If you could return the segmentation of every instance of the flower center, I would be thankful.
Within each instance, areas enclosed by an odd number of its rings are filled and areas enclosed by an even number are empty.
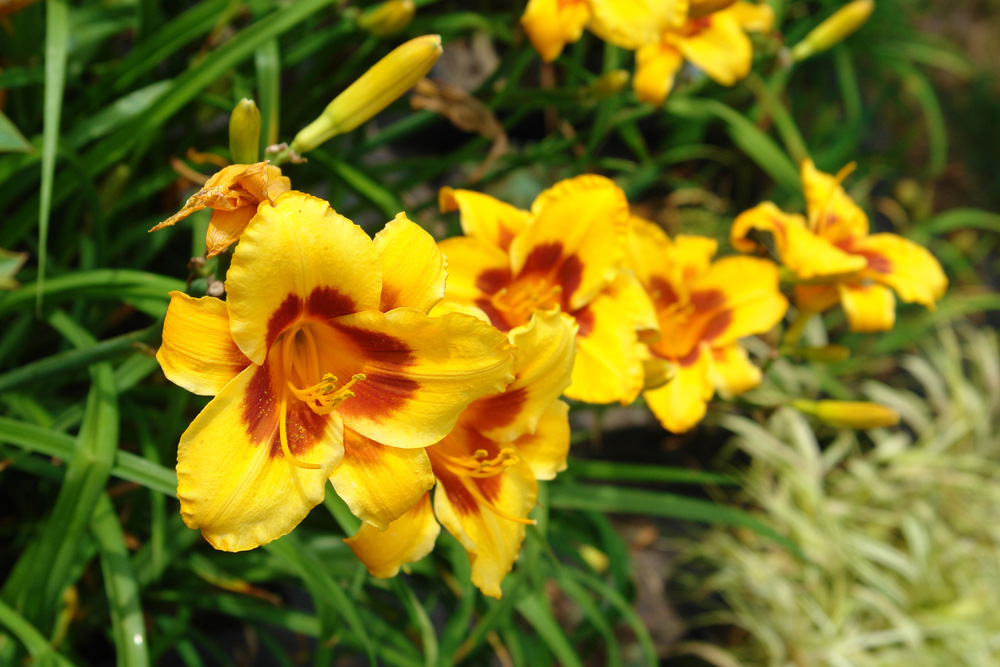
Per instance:
[[[307,469],[320,469],[319,465],[298,460],[292,454],[288,443],[287,430],[287,416],[289,395],[302,402],[318,415],[328,415],[347,399],[356,396],[350,389],[356,383],[366,379],[365,374],[355,374],[349,381],[338,387],[338,378],[331,373],[320,373],[316,341],[309,324],[302,324],[284,333],[280,349],[280,360],[282,367],[282,382],[279,409],[279,435],[283,453],[286,459],[295,466]]]
[[[512,515],[497,507],[483,495],[478,486],[472,479],[490,478],[500,474],[507,468],[518,463],[520,459],[515,450],[509,447],[502,448],[494,458],[489,458],[489,452],[483,449],[476,450],[471,456],[455,457],[440,451],[440,447],[431,446],[428,450],[434,464],[441,465],[454,475],[480,506],[505,519],[525,525],[537,525],[537,521]]]
[[[529,277],[520,279],[511,285],[500,290],[492,296],[491,303],[495,308],[503,313],[511,328],[525,324],[529,321],[532,314],[538,310],[548,310],[560,304],[560,299],[562,292],[562,285],[552,284],[543,279]]]
[[[832,223],[836,221],[836,216],[832,215],[830,211],[838,188],[849,175],[854,171],[857,165],[854,161],[844,166],[833,178],[834,182],[831,185],[823,205],[818,211],[810,211],[810,227],[817,235],[821,235],[828,223]]]

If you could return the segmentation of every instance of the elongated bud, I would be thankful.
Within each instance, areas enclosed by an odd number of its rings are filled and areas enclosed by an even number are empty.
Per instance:
[[[416,11],[416,6],[412,0],[390,0],[365,12],[358,18],[357,23],[360,28],[375,36],[380,37],[390,36],[400,32],[412,22]]]
[[[895,410],[880,404],[869,402],[822,400],[818,401],[796,400],[790,404],[802,412],[813,415],[830,425],[843,428],[862,429],[871,429],[896,425],[899,421],[899,415]]]
[[[291,145],[291,150],[300,155],[313,149],[334,136],[354,129],[377,114],[412,87],[428,73],[442,53],[440,35],[427,35],[409,41],[398,47],[377,63],[331,102],[320,116],[296,135]]]
[[[850,357],[850,349],[841,345],[827,345],[819,347],[804,347],[796,348],[791,352],[804,360],[824,363],[834,363],[844,361]]]
[[[814,29],[800,42],[792,48],[790,54],[793,61],[800,62],[839,43],[861,27],[871,15],[875,6],[874,0],[854,0],[840,9]]]
[[[629,79],[629,71],[620,69],[608,72],[599,77],[587,86],[586,91],[586,96],[591,99],[596,99],[598,100],[613,96],[623,90],[628,83]]]
[[[688,16],[689,19],[695,19],[703,17],[715,12],[725,9],[736,3],[736,0],[692,0],[689,7]]]
[[[245,97],[236,106],[231,114],[229,126],[229,132],[230,150],[233,162],[237,164],[253,164],[258,161],[261,126],[261,115],[254,101]]]

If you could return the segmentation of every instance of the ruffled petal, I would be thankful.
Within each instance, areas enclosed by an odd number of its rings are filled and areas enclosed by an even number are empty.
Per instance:
[[[707,346],[699,346],[686,358],[678,360],[674,363],[674,375],[666,384],[659,388],[643,392],[643,397],[650,409],[666,429],[676,433],[683,433],[692,429],[705,415],[708,402],[714,394],[714,387],[711,374],[712,363],[711,352]]]
[[[467,235],[495,246],[506,252],[513,238],[524,229],[528,221],[529,213],[482,193],[466,190],[456,190],[445,186],[439,193],[439,205],[442,212],[460,211],[460,219],[463,233]]]
[[[750,252],[757,248],[757,242],[747,237],[752,230],[771,233],[778,254],[783,264],[800,278],[805,279],[850,275],[865,268],[866,263],[863,257],[851,254],[834,246],[830,241],[807,229],[805,220],[801,215],[784,213],[771,202],[765,202],[739,215],[733,223],[730,238],[733,247],[743,252]]]
[[[766,35],[774,28],[775,16],[773,8],[765,2],[757,3],[739,1],[723,11],[731,15],[746,32],[759,32]]]
[[[572,377],[572,383],[564,393],[569,398],[591,403],[619,402],[626,405],[632,402],[643,388],[644,374],[641,349],[635,325],[634,306],[628,299],[617,298],[619,293],[610,292],[598,296],[594,301],[584,308],[573,313],[579,325],[577,340],[577,354]]]
[[[228,312],[225,301],[212,297],[193,298],[181,292],[172,291],[164,323],[161,346],[157,352],[156,357],[166,377],[172,382],[196,394],[214,396],[251,363],[235,344],[230,333]]]
[[[602,39],[623,48],[635,50],[647,44],[658,42],[662,33],[679,27],[685,20],[688,8],[688,0],[590,0],[593,16],[589,28]]]
[[[634,92],[639,100],[659,106],[664,102],[674,86],[676,75],[683,65],[683,57],[678,49],[674,45],[667,43],[653,43],[642,46],[636,53],[636,69],[632,82]]]
[[[219,210],[213,211],[206,233],[206,252],[208,257],[213,257],[226,250],[229,246],[238,241],[247,225],[256,213],[256,206],[244,206],[235,210]]]
[[[781,321],[789,304],[779,288],[780,275],[777,266],[768,260],[737,256],[724,258],[714,263],[696,282],[692,289],[692,303],[697,304],[697,312],[690,325],[693,329],[695,320],[702,325],[699,340],[711,341],[714,347],[724,347],[745,336],[765,333]]]
[[[510,245],[511,267],[515,277],[530,276],[545,276],[554,284],[560,286],[564,311],[574,311],[586,305],[613,280],[623,261],[629,222],[628,204],[622,191],[609,179],[594,175],[585,175],[563,181],[539,195],[531,207],[532,218],[528,226]]]
[[[422,228],[408,219],[404,213],[400,213],[375,236],[374,245],[380,261],[382,273],[381,311],[387,311],[399,307],[411,307],[425,314],[444,297],[447,273],[444,258],[433,238]]]
[[[847,316],[849,324],[851,330],[857,332],[871,332],[888,331],[893,328],[895,320],[895,300],[892,290],[887,287],[877,284],[839,283],[837,287],[842,305]]]
[[[460,303],[474,305],[482,309],[489,315],[495,326],[508,328],[502,314],[490,304],[492,296],[509,284],[511,279],[510,260],[505,252],[489,243],[475,238],[460,236],[447,239],[439,243],[439,247],[447,259],[448,275],[446,286],[446,299]]]
[[[878,282],[891,287],[904,302],[917,302],[929,308],[935,308],[935,302],[943,296],[947,288],[948,280],[940,264],[934,256],[922,246],[894,234],[882,233],[855,240],[850,246],[849,250],[864,256],[868,263],[865,275]]]
[[[317,415],[301,402],[293,400],[288,406],[286,427],[290,452],[298,461],[318,465],[318,469],[301,468],[285,460],[279,434],[279,369],[270,368],[266,366],[251,366],[236,377],[198,415],[181,437],[178,452],[177,475],[182,518],[190,528],[200,528],[204,537],[218,550],[243,551],[267,543],[290,532],[324,496],[326,481],[343,456],[343,425],[337,414]]]
[[[346,427],[344,433],[344,458],[329,478],[335,490],[358,518],[380,530],[385,530],[388,525],[403,515],[427,492],[434,486],[434,479],[429,458],[423,448],[405,449],[384,446]]]
[[[731,86],[748,74],[752,64],[752,44],[735,17],[723,10],[687,24],[690,35],[678,40],[678,47],[685,59],[703,71],[720,85]]]
[[[474,424],[479,431],[497,441],[511,442],[525,433],[534,433],[544,413],[569,385],[575,358],[577,325],[573,320],[556,309],[548,312],[536,312],[528,324],[514,329],[508,334],[514,349],[514,380],[502,393],[484,397],[471,404],[463,417],[466,422]]]
[[[819,235],[835,244],[854,238],[866,236],[869,230],[868,218],[864,212],[845,192],[838,178],[817,170],[811,159],[805,159],[800,168],[800,172],[811,228]]]
[[[474,477],[455,473],[450,465],[442,462],[441,454],[454,458],[469,456],[478,450],[485,452],[485,458],[492,459],[500,455],[500,446],[469,429],[458,429],[428,451],[439,483],[435,494],[434,507],[438,519],[466,549],[472,566],[472,581],[486,596],[501,598],[501,582],[516,561],[525,533],[525,525],[508,517],[524,520],[534,507],[537,496],[537,483],[528,464],[521,460],[506,467],[498,474],[488,477]]]
[[[533,45],[545,62],[552,62],[559,56],[566,44],[576,42],[580,37],[590,17],[590,9],[586,0],[530,0],[521,19],[521,23]]]
[[[534,433],[523,435],[514,442],[518,455],[528,464],[536,480],[550,480],[567,468],[567,457],[570,445],[570,428],[568,418],[569,405],[562,401],[553,401],[541,416]]]
[[[180,211],[149,230],[151,232],[173,225],[197,211],[207,208],[218,210],[234,210],[242,206],[255,206],[260,200],[255,201],[253,196],[242,187],[234,188],[235,180],[246,171],[251,170],[249,182],[253,183],[255,175],[266,174],[262,166],[258,169],[257,165],[234,164],[226,167],[209,177],[202,188],[188,199]]]
[[[461,412],[473,401],[485,395],[501,392],[513,379],[511,347],[505,335],[475,317],[455,313],[431,318],[409,308],[401,308],[388,312],[368,311],[337,318],[315,330],[320,370],[340,378],[364,375],[351,389],[353,395],[336,408],[348,427],[384,445],[407,448],[425,447],[444,437],[452,428]]]
[[[738,343],[712,350],[712,374],[713,382],[720,395],[727,400],[759,386],[762,380],[762,374],[759,368],[751,362],[745,348]]]
[[[432,551],[441,528],[434,517],[429,493],[425,494],[411,509],[398,519],[389,524],[385,531],[380,531],[369,524],[363,524],[354,536],[344,539],[355,555],[366,567],[371,574],[379,578],[390,578],[397,575],[401,566],[407,563],[419,561]]]
[[[261,204],[255,217],[247,227],[235,252],[227,276],[226,287],[232,335],[243,352],[255,363],[262,363],[266,353],[281,332],[299,320],[325,321],[349,313],[379,308],[381,292],[381,269],[373,243],[361,228],[332,210],[326,201],[292,190],[280,196],[274,205]]]

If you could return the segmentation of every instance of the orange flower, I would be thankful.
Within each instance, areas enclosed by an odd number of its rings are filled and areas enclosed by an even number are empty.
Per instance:
[[[281,175],[281,170],[264,162],[252,164],[235,164],[225,167],[211,177],[199,191],[190,197],[179,212],[149,230],[151,232],[173,225],[195,212],[207,208],[213,209],[206,237],[207,256],[212,257],[222,252],[238,240],[244,229],[257,212],[258,205],[265,201],[272,203],[281,194],[290,190],[290,179]]]

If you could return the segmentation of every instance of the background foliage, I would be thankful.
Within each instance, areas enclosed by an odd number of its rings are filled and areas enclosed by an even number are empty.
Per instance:
[[[897,372],[899,351],[915,351],[928,329],[959,319],[994,324],[1000,215],[1000,173],[993,155],[1000,109],[997,2],[882,0],[862,33],[791,70],[779,55],[841,3],[771,0],[779,18],[775,36],[756,39],[757,65],[748,80],[724,89],[689,71],[662,109],[638,104],[629,91],[598,98],[591,85],[601,73],[631,66],[632,55],[587,35],[553,66],[544,68],[516,25],[523,3],[419,0],[417,18],[404,34],[380,39],[360,32],[354,21],[367,2],[234,0],[170,3],[153,0],[44,0],[0,5],[0,193],[0,248],[29,254],[18,289],[0,294],[0,574],[0,663],[147,665],[276,664],[367,664],[654,664],[660,659],[693,665],[694,656],[669,658],[680,629],[663,608],[663,535],[691,534],[697,523],[744,527],[786,559],[810,553],[799,532],[778,520],[755,486],[737,498],[734,476],[704,470],[734,427],[724,406],[696,434],[669,439],[638,410],[575,409],[575,458],[568,472],[541,490],[538,520],[499,602],[482,598],[469,583],[468,562],[458,542],[443,534],[434,555],[391,582],[371,579],[339,538],[354,531],[355,520],[334,494],[291,535],[257,551],[235,555],[215,552],[179,520],[172,469],[178,436],[205,402],[165,382],[153,357],[169,289],[185,289],[189,258],[202,252],[207,214],[152,236],[145,231],[178,208],[192,188],[184,170],[215,171],[189,150],[227,157],[227,118],[236,100],[253,96],[263,112],[266,143],[288,139],[366,68],[410,35],[440,33],[447,53],[432,75],[470,92],[503,128],[506,148],[484,165],[496,137],[458,130],[446,118],[399,103],[368,125],[309,154],[309,163],[286,168],[297,188],[318,194],[373,233],[402,209],[440,238],[457,231],[457,219],[436,212],[438,186],[476,187],[523,206],[556,179],[594,170],[614,177],[641,212],[669,229],[724,237],[734,214],[767,198],[792,209],[802,204],[795,164],[808,153],[828,172],[858,160],[849,188],[873,215],[873,225],[926,243],[944,264],[954,286],[935,312],[905,309],[895,330],[884,336],[847,335],[840,314],[827,317],[832,339],[853,349],[853,359],[831,365],[774,363],[767,383],[740,406],[762,424],[789,394],[859,397],[864,377],[933,398],[935,382],[918,387]],[[225,273],[225,258],[191,274],[194,294]],[[930,422],[913,419],[905,428],[920,435]],[[959,354],[953,374],[978,363]],[[826,342],[824,330],[806,332],[812,342]],[[745,512],[741,502],[762,505],[763,512]],[[995,414],[982,437],[997,435]],[[0,260],[13,273],[18,256]]]

